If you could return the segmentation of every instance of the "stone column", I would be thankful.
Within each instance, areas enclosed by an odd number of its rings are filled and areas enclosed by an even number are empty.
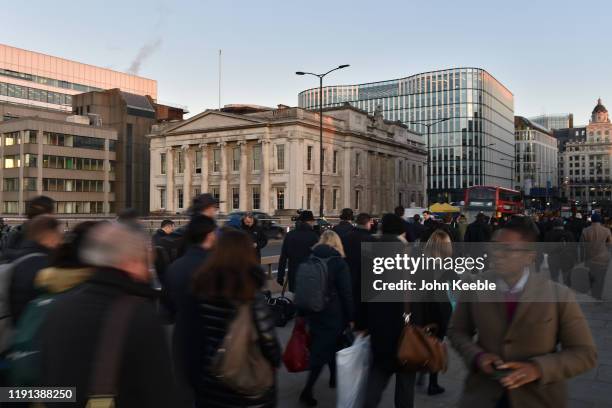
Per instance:
[[[106,138],[104,146],[104,159],[103,163],[104,175],[104,180],[103,185],[104,183],[103,194],[103,210],[105,215],[108,215],[110,208],[109,210],[110,205],[109,201],[110,189],[109,177],[110,173],[109,152],[109,139]]]
[[[166,210],[171,213],[175,213],[174,198],[174,151],[172,147],[168,147],[166,151]]]
[[[191,200],[192,173],[192,169],[191,150],[189,144],[186,144],[181,146],[183,153],[184,161],[183,184],[183,203],[184,209],[188,207]]]
[[[343,198],[343,208],[352,208],[351,201],[351,192],[354,190],[351,185],[351,163],[353,148],[348,146],[344,151],[343,164],[342,168],[343,174],[342,192]]]
[[[262,139],[258,142],[260,142],[262,146],[261,151],[261,155],[262,165],[260,174],[261,180],[260,195],[261,193],[261,211],[269,213],[272,207],[270,205],[270,163],[272,159],[269,152],[270,143],[270,139]]]
[[[24,169],[25,165],[24,158],[24,140],[25,140],[24,136],[25,132],[20,130],[19,135],[20,140],[19,147],[19,158],[18,181],[19,185],[18,192],[18,214],[21,215],[25,212],[24,198],[23,184],[24,178]]]
[[[44,156],[43,143],[43,130],[41,125],[37,131],[37,152],[38,156],[37,167],[37,194],[42,196],[43,192],[43,160]],[[104,167],[108,172],[110,168]],[[104,165],[106,166],[106,161]]]
[[[247,187],[249,174],[248,168],[247,153],[248,145],[246,141],[239,141],[238,145],[240,148],[240,163],[239,170],[240,168],[239,183],[239,206],[241,211],[245,211],[248,210],[248,191]]]
[[[202,159],[201,168],[201,193],[208,193],[208,176],[209,172],[208,151],[208,144],[200,144],[199,147],[201,150]]]
[[[228,166],[226,142],[219,142],[218,145],[221,149],[221,167],[220,190],[220,200],[221,202],[219,208],[221,213],[227,213],[228,205]]]

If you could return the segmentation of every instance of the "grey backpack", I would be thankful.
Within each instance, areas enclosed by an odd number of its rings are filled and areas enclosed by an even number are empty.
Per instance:
[[[296,275],[294,304],[295,303],[297,309],[306,312],[321,312],[326,308],[331,299],[331,293],[329,281],[328,260],[311,255],[306,261],[299,265]]]

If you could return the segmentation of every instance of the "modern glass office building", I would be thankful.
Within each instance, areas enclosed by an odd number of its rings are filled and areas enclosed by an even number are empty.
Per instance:
[[[426,125],[443,119],[448,119],[431,127],[430,148],[431,159],[429,181],[430,200],[461,201],[465,188],[474,185],[488,185],[510,187],[512,174],[511,168],[514,157],[514,109],[513,94],[485,70],[478,68],[454,68],[423,73],[399,79],[355,85],[328,86],[323,88],[323,107],[336,106],[347,103],[373,114],[377,109],[381,111],[385,119],[405,123],[411,130],[423,133],[425,144],[427,131]],[[298,106],[308,109],[316,109],[319,105],[319,88],[313,88],[301,92],[298,97]]]
[[[542,126],[551,130],[573,128],[573,114],[570,113],[566,114],[556,114],[542,115],[530,118],[528,119],[532,122]]]

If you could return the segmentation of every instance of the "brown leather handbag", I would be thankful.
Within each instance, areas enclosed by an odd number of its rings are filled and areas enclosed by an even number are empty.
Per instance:
[[[237,313],[235,318],[230,324],[222,344],[212,362],[212,371],[215,376],[236,392],[250,396],[256,396],[265,392],[274,385],[274,371],[272,366],[263,355],[259,347],[257,331],[253,321],[251,305],[247,304],[237,306]]]
[[[400,366],[407,371],[426,371],[431,373],[442,372],[446,372],[448,359],[446,345],[435,336],[437,329],[437,325],[432,324],[422,327],[415,325],[410,322],[410,313],[408,309],[404,315],[405,325],[401,334],[398,346],[397,358]]]

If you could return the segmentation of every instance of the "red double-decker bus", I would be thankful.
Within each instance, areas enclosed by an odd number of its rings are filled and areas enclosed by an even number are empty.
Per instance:
[[[523,213],[524,209],[523,199],[520,191],[500,187],[488,186],[472,186],[465,190],[464,210],[468,213],[475,213],[482,212],[488,215],[499,218],[505,215],[510,215],[519,213]]]

